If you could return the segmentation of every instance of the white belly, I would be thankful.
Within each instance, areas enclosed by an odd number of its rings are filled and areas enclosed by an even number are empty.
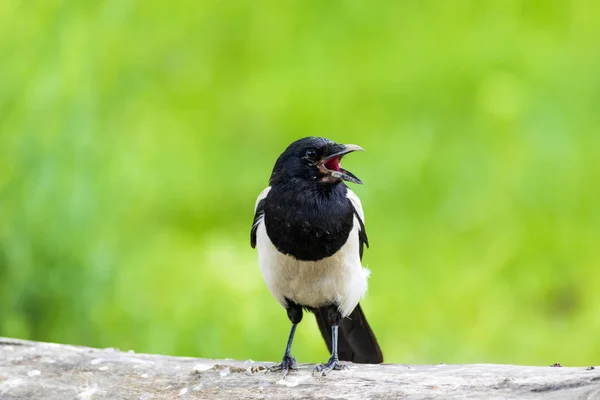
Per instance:
[[[367,291],[367,281],[370,271],[362,266],[359,254],[358,221],[355,216],[353,228],[346,243],[336,254],[318,261],[301,261],[279,252],[272,243],[267,234],[264,221],[260,221],[257,230],[257,247],[260,267],[266,284],[273,296],[285,307],[286,303],[286,298],[302,306],[317,307],[333,304],[337,305],[343,317],[351,313]]]

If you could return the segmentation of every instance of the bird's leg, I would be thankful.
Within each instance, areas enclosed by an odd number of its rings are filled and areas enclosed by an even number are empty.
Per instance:
[[[319,373],[320,376],[324,376],[328,373],[333,370],[344,370],[349,368],[345,365],[341,364],[338,357],[337,345],[338,337],[338,325],[332,325],[332,354],[327,363],[321,364],[316,365],[313,369],[312,373]]]
[[[338,357],[338,330],[339,322],[341,319],[341,315],[337,309],[337,308],[332,307],[329,312],[329,319],[332,326],[332,353],[330,358],[327,363],[321,364],[316,365],[313,369],[312,373],[319,373],[320,376],[324,376],[328,373],[333,370],[344,370],[349,368],[345,365],[341,364]]]
[[[297,366],[296,359],[291,356],[291,347],[297,324],[293,324],[290,332],[285,352],[281,363],[271,367],[269,369],[270,372],[277,371],[283,371],[283,377],[286,377],[290,369],[297,370]]]
[[[283,378],[285,379],[290,369],[293,370],[298,370],[297,366],[296,359],[291,356],[291,348],[295,332],[297,325],[302,319],[302,308],[294,304],[290,306],[287,310],[288,316],[292,322],[292,327],[288,339],[284,355],[281,363],[269,368],[269,371],[283,371]]]

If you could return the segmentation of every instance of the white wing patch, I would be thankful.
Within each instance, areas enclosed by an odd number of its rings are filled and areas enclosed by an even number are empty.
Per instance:
[[[260,202],[262,200],[266,198],[271,189],[271,186],[268,186],[260,193],[256,201],[254,211],[255,213]]]
[[[358,214],[364,226],[365,223],[364,214],[364,213],[361,202],[359,198],[352,190],[348,189],[347,190],[347,197],[351,202]]]
[[[259,203],[266,198],[268,194],[271,189],[271,186],[269,186],[263,190],[259,195],[256,201],[255,206],[254,212],[256,213]],[[264,218],[264,213],[262,213],[255,221],[252,227],[253,231],[255,229]]]

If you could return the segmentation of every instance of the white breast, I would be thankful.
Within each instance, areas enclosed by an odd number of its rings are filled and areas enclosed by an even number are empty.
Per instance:
[[[359,239],[358,234],[360,227],[358,220],[354,216],[353,227],[346,243],[336,254],[318,261],[300,261],[291,256],[280,253],[272,243],[267,234],[263,218],[258,221],[257,234],[257,247],[260,267],[266,284],[273,296],[285,307],[286,303],[286,298],[300,305],[312,307],[319,307],[331,304],[337,304],[343,317],[351,313],[367,291],[367,282],[370,271],[362,266],[359,254]],[[360,209],[359,215],[362,215],[362,208],[358,199],[358,205]],[[264,192],[260,194],[267,196]]]

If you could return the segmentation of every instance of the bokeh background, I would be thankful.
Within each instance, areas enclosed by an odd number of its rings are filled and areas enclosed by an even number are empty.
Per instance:
[[[587,365],[600,359],[600,46],[600,5],[587,1],[317,1],[99,1],[0,1],[0,335],[14,337],[176,355],[277,361],[281,357],[290,325],[285,313],[264,287],[249,236],[255,198],[267,183],[275,159],[290,141],[306,136],[324,136],[343,143],[358,143],[368,151],[347,157],[343,163],[366,183],[352,187],[362,198],[371,246],[363,261],[373,271],[364,307],[389,363],[497,363]],[[311,316],[305,316],[293,349],[301,362],[325,361],[328,353]]]

